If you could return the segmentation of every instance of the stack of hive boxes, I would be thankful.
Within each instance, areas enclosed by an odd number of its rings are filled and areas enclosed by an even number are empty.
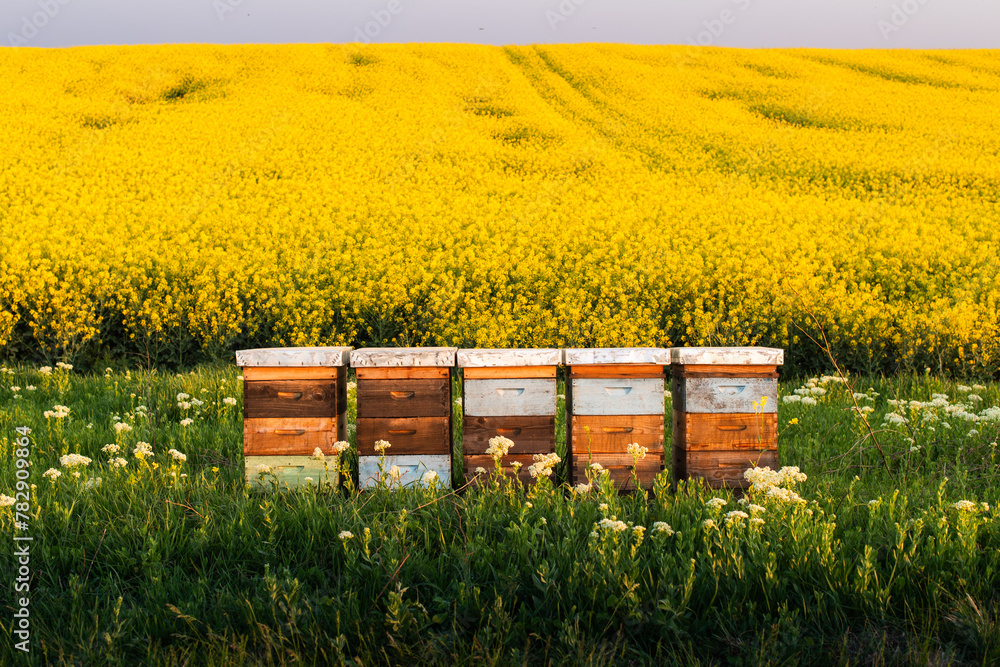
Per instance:
[[[385,452],[384,473],[396,467],[400,474],[399,483],[404,486],[420,482],[429,471],[436,472],[442,485],[451,488],[451,368],[455,366],[456,348],[430,348],[372,348],[356,350],[351,354],[351,364],[357,372],[357,441],[359,460],[359,483],[362,489],[374,485],[378,479],[380,456],[374,445],[379,441],[387,441],[392,445]]]
[[[594,462],[608,470],[618,489],[634,489],[633,460],[627,449],[629,444],[635,443],[649,451],[636,465],[640,486],[649,490],[655,477],[664,467],[665,365],[669,363],[669,350],[655,348],[605,348],[601,349],[568,349],[564,351],[564,360],[569,370],[567,389],[567,430],[570,478],[572,484],[585,483],[587,467]]]
[[[487,453],[490,439],[503,435],[514,443],[507,456],[502,459],[502,473],[513,474],[513,462],[521,463],[518,474],[523,482],[530,483],[529,467],[535,454],[550,454],[555,452],[555,419],[557,403],[557,366],[561,363],[562,355],[559,349],[464,349],[457,352],[457,365],[463,369],[464,418],[463,431],[465,477],[473,480],[477,467],[493,472],[495,463]]]
[[[246,481],[258,487],[262,478],[257,469],[269,470],[280,486],[294,487],[308,483],[307,477],[315,483],[338,483],[335,470],[327,471],[326,462],[311,457],[318,447],[326,456],[334,453],[333,444],[346,438],[346,382],[350,347],[306,347],[246,350],[237,352],[237,365],[243,367],[244,383],[244,449]],[[263,482],[269,488],[273,480],[268,475]]]
[[[671,352],[671,365],[673,404],[673,479],[701,479],[713,487],[748,488],[743,472],[751,466],[778,468],[777,367],[783,363],[783,350],[768,348],[673,348]]]

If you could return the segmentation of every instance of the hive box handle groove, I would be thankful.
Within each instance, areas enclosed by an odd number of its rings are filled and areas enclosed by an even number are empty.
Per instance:
[[[734,432],[743,431],[747,429],[747,425],[743,424],[720,424],[716,427],[721,431]]]
[[[746,385],[723,385],[716,388],[718,392],[724,395],[731,396],[735,396],[742,393],[746,389]]]
[[[278,391],[277,396],[282,399],[297,400],[302,397],[302,392],[286,392]]]
[[[605,390],[608,395],[615,396],[624,396],[631,392],[632,387],[605,387]]]
[[[504,396],[511,395],[515,396],[519,396],[524,393],[524,388],[501,388],[496,390],[499,395]]]
[[[629,433],[633,431],[633,427],[602,427],[603,433]]]
[[[306,432],[304,429],[277,429],[273,432],[277,435],[294,435],[292,436],[302,435]]]
[[[395,430],[391,429],[388,431],[390,435],[411,435],[416,434],[416,429],[401,429]]]
[[[391,391],[390,394],[391,398],[395,400],[404,400],[409,399],[414,397],[414,391]]]
[[[516,427],[514,428],[497,428],[496,431],[498,435],[502,435],[504,436],[509,435],[513,435],[515,436],[521,433],[522,429]]]

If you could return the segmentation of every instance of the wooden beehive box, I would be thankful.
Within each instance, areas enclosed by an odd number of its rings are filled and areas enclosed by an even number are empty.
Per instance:
[[[743,473],[752,466],[778,468],[777,367],[783,363],[783,349],[749,348],[675,348],[671,350],[673,421],[673,479],[701,479],[714,488],[749,488]]]
[[[359,457],[359,483],[362,489],[373,486],[378,478],[380,457],[374,446],[380,439],[392,444],[386,452],[385,473],[396,465],[401,472],[400,483],[404,486],[420,482],[428,471],[436,471],[443,487],[451,488],[451,416],[452,412],[451,369],[455,364],[456,348],[369,348],[352,351],[351,364],[357,373],[357,441]]]
[[[464,349],[457,352],[457,366],[463,369],[463,439],[464,471],[467,479],[475,478],[475,469],[480,467],[492,472],[495,466],[492,458],[486,453],[491,437],[504,436],[515,443],[501,463],[502,473],[512,475],[514,461],[521,463],[519,478],[526,484],[533,481],[528,472],[534,454],[555,452],[555,419],[557,403],[557,386],[556,371],[562,357],[559,349]]]
[[[337,441],[346,440],[346,386],[350,347],[304,347],[243,350],[236,353],[237,365],[243,368],[244,386],[243,398],[245,475],[248,485],[260,487],[259,465],[266,465],[271,469],[280,486],[292,488],[312,483],[338,483],[336,472],[328,469],[325,463],[311,458],[318,447],[326,456],[334,453],[333,446]],[[271,488],[271,478],[266,478],[264,488]]]
[[[596,349],[568,349],[564,351],[564,361],[569,370],[567,389],[567,428],[570,480],[572,484],[585,483],[587,467],[592,463],[599,463],[609,472],[618,489],[635,489],[632,473],[633,459],[626,449],[631,442],[649,449],[647,455],[636,467],[641,486],[650,490],[654,479],[664,468],[664,400],[665,365],[669,363],[669,350],[657,348],[600,348]]]

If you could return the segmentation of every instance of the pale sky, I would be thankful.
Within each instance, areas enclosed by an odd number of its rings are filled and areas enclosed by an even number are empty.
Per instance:
[[[445,42],[512,44],[572,42],[611,42],[657,44],[696,44],[737,47],[911,48],[1000,48],[1000,0],[650,0],[0,0],[0,33],[3,46],[62,47],[79,45],[164,43]]]

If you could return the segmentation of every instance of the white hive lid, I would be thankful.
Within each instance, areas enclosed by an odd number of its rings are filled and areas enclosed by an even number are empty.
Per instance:
[[[683,347],[671,349],[671,363],[681,365],[783,365],[784,350],[779,348],[751,347]]]
[[[243,367],[336,367],[348,365],[351,347],[290,347],[288,348],[265,348],[236,351],[236,365]]]
[[[453,367],[455,363],[457,348],[451,347],[419,347],[403,348],[367,348],[355,350],[350,354],[351,366],[356,367]]]
[[[533,366],[554,366],[562,363],[562,351],[558,349],[522,349],[460,349],[457,353],[457,367],[510,367]]]
[[[663,348],[638,347],[634,348],[577,348],[564,350],[564,361],[567,366],[582,365],[592,365],[649,364],[666,365],[670,363],[670,350]]]

